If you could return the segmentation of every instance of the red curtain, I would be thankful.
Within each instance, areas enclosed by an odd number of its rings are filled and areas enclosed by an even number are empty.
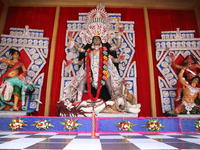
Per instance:
[[[3,5],[2,1],[0,1],[0,19],[1,17],[2,11],[4,4]]]
[[[49,50],[51,46],[51,41],[53,29],[54,22],[55,16],[55,12],[56,8],[54,7],[9,7],[6,21],[4,30],[4,34],[9,34],[9,31],[10,27],[20,28],[24,28],[26,24],[27,25],[28,25],[30,29],[39,29],[44,30],[44,37],[48,37],[50,41],[49,46]],[[39,110],[35,115],[43,116],[44,114],[45,100],[46,94],[47,76],[49,64],[49,60],[50,56],[48,56],[48,57],[46,60],[47,62],[41,72],[43,72],[45,73],[43,85],[42,89],[41,98],[42,103],[40,106]]]
[[[155,40],[157,39],[161,39],[161,31],[174,31],[177,29],[175,28],[180,28],[180,30],[195,30],[195,37],[198,37],[199,34],[198,29],[196,18],[193,10],[163,10],[153,9],[149,9],[148,12],[149,16],[150,30],[151,37],[152,51],[153,56],[154,72],[155,87],[156,95],[156,104],[157,116],[164,116],[166,115],[162,113],[161,104],[160,94],[158,84],[158,76],[162,76],[158,70],[156,66],[157,62],[155,56],[156,52],[155,45]]]
[[[135,51],[135,55],[132,61],[136,61],[137,71],[137,83],[138,89],[137,87],[138,102],[143,106],[139,115],[142,116],[151,116],[150,96],[150,92],[148,67],[147,48],[146,44],[145,27],[143,9],[125,8],[105,8],[108,13],[114,12],[112,13],[121,13],[122,17],[121,18],[122,21],[134,21],[135,23],[135,33],[136,37],[135,38],[136,42]],[[66,55],[64,49],[65,51],[65,44],[66,24],[67,20],[78,20],[78,13],[86,13],[90,11],[90,10],[95,8],[82,8],[78,7],[74,8],[70,7],[63,7],[62,9],[61,7],[60,15],[58,31],[56,46],[56,51],[55,58],[53,79],[51,95],[51,104],[50,108],[52,108],[50,112],[50,116],[55,116],[56,114],[55,106],[59,99],[60,92],[61,74],[62,61],[65,60]]]

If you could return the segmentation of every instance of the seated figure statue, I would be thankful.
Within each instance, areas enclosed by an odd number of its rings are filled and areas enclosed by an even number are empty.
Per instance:
[[[180,104],[178,104],[174,110],[167,112],[170,114],[174,113],[177,114],[200,114],[200,105],[197,105],[195,102],[195,100],[197,97],[200,98],[200,89],[196,86],[199,84],[200,78],[198,76],[192,77],[190,85],[185,79],[184,81],[183,75],[186,69],[186,67],[185,67],[180,71],[179,75],[179,79],[181,84],[182,84],[183,96]]]

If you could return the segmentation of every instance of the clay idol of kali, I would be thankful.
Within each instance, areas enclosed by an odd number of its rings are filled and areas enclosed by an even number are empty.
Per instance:
[[[119,32],[115,35],[116,40],[116,44],[111,45],[104,39],[109,37],[107,32],[109,24],[108,14],[106,13],[104,9],[95,9],[95,11],[91,11],[91,13],[88,13],[86,24],[88,28],[88,32],[91,32],[91,43],[87,43],[83,48],[76,44],[71,36],[69,36],[70,47],[74,49],[79,52],[79,60],[72,60],[71,62],[75,64],[79,64],[80,68],[76,75],[69,84],[65,87],[64,92],[64,98],[60,101],[65,101],[65,104],[68,105],[67,109],[71,110],[74,107],[81,112],[91,112],[93,109],[97,112],[102,112],[106,111],[106,106],[116,106],[115,111],[112,107],[112,112],[123,111],[127,112],[138,113],[140,110],[140,104],[136,104],[128,101],[123,94],[124,94],[122,80],[119,75],[117,66],[119,61],[116,54],[116,50],[120,48],[122,43],[122,32],[123,26],[118,23],[119,27]],[[86,86],[87,88],[89,99],[82,102],[83,93]],[[109,94],[110,95],[106,96],[104,91],[106,88]],[[104,102],[103,100],[105,97],[109,97],[108,101]],[[102,41],[106,41],[105,43]]]

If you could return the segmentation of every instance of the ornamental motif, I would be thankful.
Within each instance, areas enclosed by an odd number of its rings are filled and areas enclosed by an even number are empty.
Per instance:
[[[50,120],[43,119],[43,120],[34,121],[36,122],[30,126],[35,126],[35,128],[41,130],[42,129],[43,130],[47,130],[51,127],[55,127],[51,124],[50,125]]]
[[[19,119],[13,119],[9,125],[9,129],[10,127],[12,131],[15,130],[19,130],[25,127],[26,126],[27,126],[26,122],[28,122],[20,119],[22,118],[17,118]]]
[[[60,124],[64,125],[64,129],[70,130],[69,131],[78,129],[78,126],[81,126],[83,124],[77,123],[78,119],[72,120],[73,119],[69,120],[71,119],[65,119],[65,122],[60,122]]]
[[[147,124],[142,126],[147,128],[145,129],[151,131],[149,132],[156,131],[158,132],[162,127],[166,127],[162,125],[158,119],[155,120],[151,118],[148,122],[145,123]]]
[[[197,120],[194,124],[194,126],[195,126],[197,131],[200,131],[200,119],[198,122]]]
[[[126,118],[125,120],[123,119],[124,120],[117,123],[116,124],[117,128],[118,126],[119,131],[124,132],[134,132],[132,129],[132,127],[137,125],[138,124],[134,124],[129,121],[128,122]]]

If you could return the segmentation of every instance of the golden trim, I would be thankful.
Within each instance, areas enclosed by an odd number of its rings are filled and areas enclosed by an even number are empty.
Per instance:
[[[55,16],[53,32],[51,46],[49,62],[48,76],[47,81],[46,97],[45,102],[45,109],[44,116],[49,116],[50,105],[51,97],[51,92],[52,82],[53,74],[53,70],[55,55],[56,42],[57,38],[58,27],[60,11],[60,6],[57,6],[56,8],[56,12]]]
[[[7,16],[8,9],[8,5],[4,5],[1,16],[0,17],[0,37],[1,39],[1,34],[3,34],[6,20]]]
[[[145,26],[146,32],[147,47],[148,57],[148,61],[149,71],[150,85],[150,89],[151,103],[151,107],[152,117],[156,117],[156,105],[155,90],[154,74],[153,62],[152,49],[151,42],[150,29],[149,24],[148,11],[146,7],[145,6],[144,11]]]

